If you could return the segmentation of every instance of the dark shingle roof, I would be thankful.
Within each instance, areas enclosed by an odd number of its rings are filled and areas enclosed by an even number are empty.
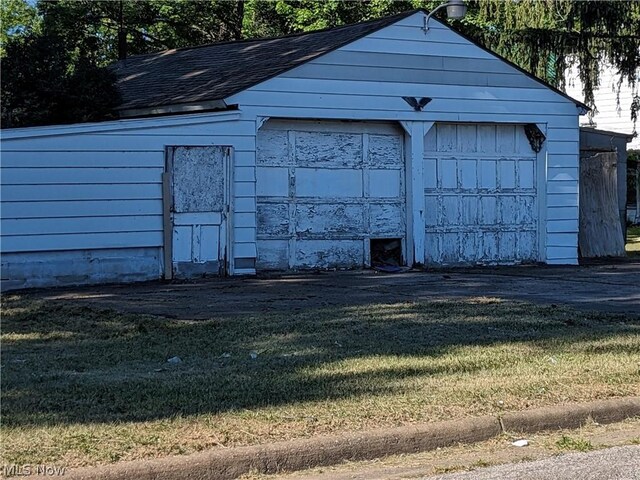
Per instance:
[[[193,104],[221,100],[361,38],[420,11],[426,13],[425,9],[416,9],[391,16],[366,22],[318,31],[282,37],[219,43],[164,51],[152,54],[134,56],[116,63],[113,68],[118,78],[117,83],[122,96],[119,110],[147,109],[172,105]],[[587,106],[473,40],[459,31],[452,29],[472,43],[495,56],[522,73],[588,111]]]
[[[118,78],[117,83],[122,96],[122,102],[119,109],[145,108],[217,100],[225,98],[284,72],[396,22],[418,11],[414,10],[372,21],[308,33],[275,38],[229,42],[165,51],[157,53],[130,57],[115,64],[114,70]]]

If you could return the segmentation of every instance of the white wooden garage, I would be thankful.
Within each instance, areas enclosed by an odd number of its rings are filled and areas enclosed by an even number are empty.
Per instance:
[[[402,265],[510,264],[528,262],[577,264],[579,115],[587,108],[433,19],[427,32],[423,28],[426,12],[417,10],[392,17],[329,30],[273,39],[245,41],[169,51],[127,59],[116,66],[122,98],[118,121],[2,131],[2,279],[5,288],[111,281],[128,281],[212,274],[251,274],[265,270],[369,267],[380,248],[394,248]]]

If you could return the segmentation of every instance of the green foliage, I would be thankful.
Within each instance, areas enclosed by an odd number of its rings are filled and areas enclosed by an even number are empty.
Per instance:
[[[278,13],[276,2],[266,2],[262,0],[246,0],[245,5],[242,29],[242,34],[244,38],[258,38],[271,37],[293,33],[294,29],[290,19]]]
[[[565,435],[564,435],[556,442],[556,446],[561,450],[570,450],[584,452],[592,450],[594,448],[591,442],[579,438],[575,438]]]
[[[113,108],[118,104],[118,94],[115,88],[113,75],[104,67],[97,67],[94,60],[85,52],[71,52],[66,49],[64,39],[51,35],[46,36],[35,34],[22,39],[11,39],[6,46],[6,55],[3,60],[1,73],[3,90],[1,111],[2,127],[14,127],[102,120],[109,117]]]
[[[203,0],[147,0],[141,1],[119,0],[71,0],[39,1],[36,9],[22,0],[2,0],[3,44],[6,53],[2,67],[2,127],[11,127],[97,120],[105,118],[117,103],[118,97],[114,86],[115,78],[104,67],[129,55],[142,54],[160,50],[241,38],[245,3],[241,1]]]
[[[595,107],[593,93],[599,85],[600,66],[607,60],[620,73],[620,84],[627,81],[633,88],[637,83],[640,64],[640,2],[549,0],[522,0],[518,2],[506,2],[499,0],[476,0],[472,14],[467,21],[478,27],[472,33],[475,38],[490,48],[508,58],[527,70],[562,87],[564,75],[548,77],[549,62],[553,61],[556,72],[563,72],[570,65],[576,65],[584,88],[585,102]],[[631,109],[636,114],[638,105]]]
[[[245,37],[254,37],[269,36],[310,31],[365,21],[399,13],[418,8],[432,9],[440,4],[440,0],[365,0],[357,1],[335,0],[247,0],[243,32]],[[272,29],[265,28],[267,24],[272,24]]]
[[[165,49],[182,47],[222,41],[240,39],[242,35],[242,22],[245,4],[239,1],[205,0],[146,0],[142,1],[120,0],[59,0],[55,2],[41,1],[38,6],[43,16],[46,29],[64,38],[74,45],[86,38],[97,38],[96,47],[101,61],[105,64],[129,55],[142,54]]]
[[[1,25],[0,34],[0,56],[4,56],[5,47],[10,38],[26,35],[38,29],[40,20],[36,8],[31,5],[25,0],[2,0],[0,3],[0,21]]]
[[[245,38],[268,37],[308,31],[363,21],[417,8],[434,9],[442,0],[245,0],[72,0],[38,1],[36,9],[24,0],[2,0],[2,46],[11,41],[22,41],[30,36],[55,37],[65,52],[68,68],[78,63],[80,51],[94,67],[101,67],[128,56],[167,49]],[[599,84],[600,67],[605,59],[620,73],[620,86],[624,82],[636,88],[640,66],[640,2],[551,0],[467,0],[468,15],[463,20],[449,21],[442,9],[436,16],[452,25],[481,44],[505,57],[526,70],[561,88],[564,81],[563,73],[569,65],[577,65],[587,104],[595,107],[593,93]],[[635,97],[631,106],[633,121],[640,110],[640,97]],[[41,118],[41,113],[34,113],[34,118]],[[12,71],[9,76],[22,74]]]

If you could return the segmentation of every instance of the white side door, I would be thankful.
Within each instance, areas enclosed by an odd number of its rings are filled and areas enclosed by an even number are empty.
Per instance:
[[[165,278],[185,278],[209,275],[223,275],[227,273],[228,257],[227,247],[229,204],[229,175],[231,148],[220,146],[176,146],[167,148],[165,182]]]

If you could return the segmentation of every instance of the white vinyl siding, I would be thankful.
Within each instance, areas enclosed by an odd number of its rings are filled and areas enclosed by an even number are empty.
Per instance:
[[[630,110],[635,91],[624,81],[617,92],[619,78],[614,68],[606,62],[601,66],[600,75],[600,85],[594,92],[594,98],[597,111],[593,117],[593,124],[587,116],[581,119],[580,125],[592,125],[601,130],[630,134],[636,130],[632,121]],[[565,71],[567,93],[575,98],[581,99],[584,97],[582,84],[578,76],[577,66]],[[627,146],[628,150],[640,149],[640,136],[636,136]],[[640,75],[640,69],[635,75]],[[635,94],[639,94],[637,88]]]
[[[172,145],[227,145],[233,147],[237,165],[251,165],[237,167],[234,188],[238,193],[237,201],[243,216],[233,220],[238,229],[255,228],[255,179],[252,166],[255,158],[255,123],[238,119],[238,113],[193,115],[189,120],[183,117],[130,120],[93,124],[10,130],[4,133],[2,143],[2,238],[3,266],[12,261],[23,262],[20,252],[52,252],[52,258],[60,255],[56,252],[73,250],[81,252],[107,250],[115,248],[131,248],[134,253],[143,248],[159,250],[163,244],[162,174],[165,167],[165,147]],[[253,253],[255,240],[240,234],[237,252]],[[161,255],[153,254],[160,262]],[[160,266],[152,274],[157,276]]]

